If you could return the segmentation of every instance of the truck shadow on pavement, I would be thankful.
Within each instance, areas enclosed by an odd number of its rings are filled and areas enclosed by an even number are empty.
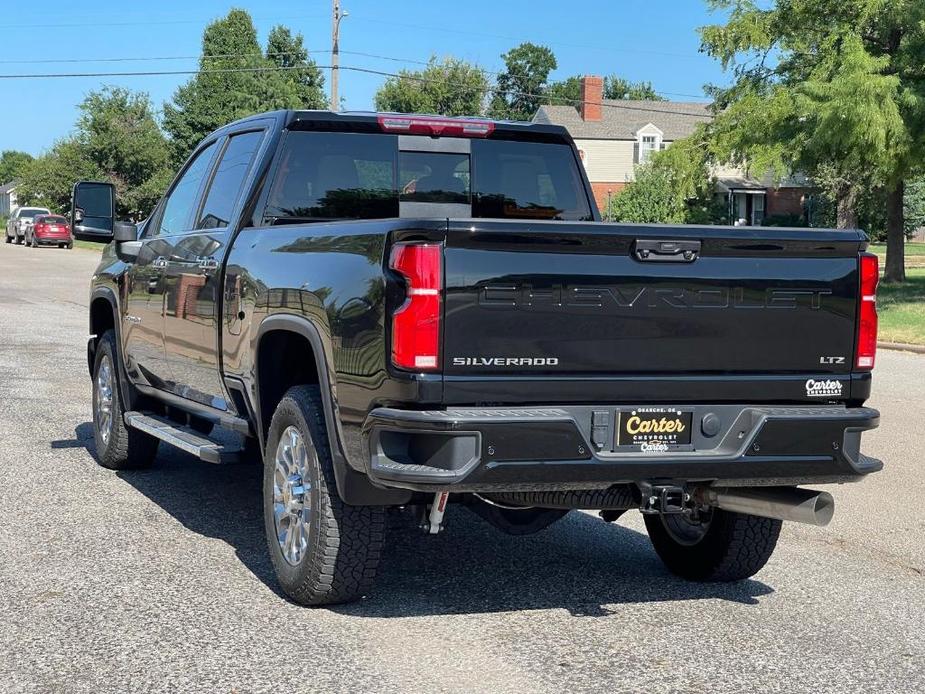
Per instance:
[[[711,599],[753,604],[774,590],[756,579],[732,584],[694,584],[667,573],[644,534],[618,524],[609,524],[587,513],[575,512],[535,536],[508,537],[462,507],[451,507],[446,516],[446,530],[437,536],[424,535],[411,512],[391,512],[385,552],[373,593],[361,602],[332,608],[343,615],[380,618],[561,608],[576,616],[602,616],[619,613],[619,604]],[[245,567],[281,597],[267,553],[261,506],[261,469],[257,464],[210,465],[162,444],[152,469],[116,473],[193,533],[227,542]],[[78,426],[75,440],[93,453],[92,435],[86,436],[89,423]]]

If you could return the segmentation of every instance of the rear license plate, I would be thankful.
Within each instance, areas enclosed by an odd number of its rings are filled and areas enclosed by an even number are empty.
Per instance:
[[[691,441],[692,412],[673,408],[657,407],[640,407],[630,410],[621,411],[617,431],[617,445],[621,446],[646,444],[646,448],[681,445],[689,445]]]

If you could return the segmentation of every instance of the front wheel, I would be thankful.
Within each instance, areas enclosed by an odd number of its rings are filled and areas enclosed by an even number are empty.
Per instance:
[[[123,418],[124,410],[119,383],[120,375],[118,365],[115,332],[109,329],[102,336],[97,347],[93,379],[93,406],[94,432],[97,460],[104,467],[117,470],[147,467],[152,463],[158,448],[158,440],[141,431],[126,426]]]
[[[8,234],[5,235],[5,240],[7,244],[13,243],[12,242],[13,238]]]
[[[271,559],[282,590],[293,600],[304,605],[323,605],[349,602],[360,598],[372,587],[384,541],[385,527],[385,511],[383,507],[346,505],[341,499],[336,488],[332,456],[329,448],[321,396],[318,386],[297,386],[289,389],[275,410],[268,433],[264,457],[264,520]]]
[[[782,521],[715,509],[700,513],[696,519],[680,514],[645,514],[644,519],[648,534],[656,552],[671,572],[688,580],[708,582],[730,582],[750,578],[766,564],[775,549],[782,525]]]

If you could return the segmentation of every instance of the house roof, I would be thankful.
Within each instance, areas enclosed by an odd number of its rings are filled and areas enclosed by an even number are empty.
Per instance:
[[[751,191],[760,192],[764,192],[769,186],[753,178],[739,177],[720,177],[716,179],[719,192],[746,192]]]
[[[635,140],[637,131],[650,123],[662,130],[664,140],[673,141],[691,135],[698,124],[707,122],[713,118],[708,104],[700,102],[685,102],[638,100],[603,100],[602,121],[584,121],[575,106],[565,105],[546,105],[539,108],[533,120],[538,122],[565,126],[574,139],[598,139]]]
[[[20,181],[15,180],[0,186],[0,195],[8,194],[20,185]]]

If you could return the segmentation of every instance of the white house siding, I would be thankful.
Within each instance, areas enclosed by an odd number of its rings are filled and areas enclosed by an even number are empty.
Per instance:
[[[13,190],[0,194],[0,216],[10,216],[17,206],[17,197],[15,187]]]
[[[634,162],[635,142],[624,140],[584,139],[576,141],[576,146],[583,154],[583,159],[590,182],[608,182],[617,183],[630,182],[634,180]]]

